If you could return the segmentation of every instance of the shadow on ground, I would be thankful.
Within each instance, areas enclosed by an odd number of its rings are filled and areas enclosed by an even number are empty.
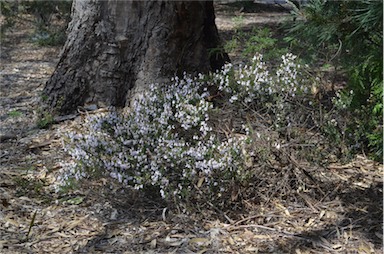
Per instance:
[[[298,236],[282,242],[278,248],[283,251],[287,251],[287,245],[292,250],[298,249],[310,251],[319,248],[326,252],[341,251],[355,251],[364,250],[371,254],[374,249],[382,249],[383,245],[382,237],[383,227],[383,214],[382,183],[378,183],[366,189],[360,189],[356,188],[352,189],[347,184],[339,189],[346,191],[329,198],[340,199],[342,207],[345,212],[343,218],[338,220],[335,224],[328,225],[321,229],[309,230],[295,236]],[[349,244],[348,250],[342,248],[340,241],[347,241],[354,244]]]

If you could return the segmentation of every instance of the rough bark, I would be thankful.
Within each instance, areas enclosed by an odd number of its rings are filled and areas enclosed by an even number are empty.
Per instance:
[[[213,1],[197,1],[185,2],[163,1],[119,1],[75,0],[72,9],[72,19],[68,28],[68,38],[63,48],[59,62],[53,74],[46,84],[44,93],[48,98],[47,102],[50,107],[63,114],[73,111],[80,105],[91,103],[121,107],[128,103],[133,94],[139,93],[151,83],[161,83],[176,74],[180,75],[184,71],[189,73],[198,72],[204,72],[220,68],[229,58],[225,53],[217,50],[220,45],[218,33],[214,20]]]

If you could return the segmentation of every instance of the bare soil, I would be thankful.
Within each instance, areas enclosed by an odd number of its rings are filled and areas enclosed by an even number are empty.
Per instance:
[[[44,84],[53,71],[58,60],[59,47],[39,47],[30,41],[33,30],[28,24],[19,23],[11,30],[7,31],[1,43],[0,96],[0,253],[289,253],[383,253],[382,185],[383,165],[374,162],[361,155],[348,164],[334,163],[325,168],[318,168],[319,186],[327,191],[316,199],[302,192],[295,200],[271,200],[268,204],[250,205],[246,211],[231,212],[206,210],[192,213],[186,211],[168,210],[167,205],[149,195],[143,196],[122,189],[112,183],[90,181],[78,190],[58,195],[53,188],[61,162],[67,159],[61,147],[61,133],[75,127],[77,122],[82,120],[82,114],[73,120],[63,121],[45,129],[38,129],[37,124],[40,119],[39,103]],[[264,10],[245,14],[246,25],[273,23],[283,18],[282,13]],[[234,25],[233,12],[228,12],[222,7],[217,14],[218,27],[223,34],[230,32]],[[260,192],[268,192],[260,188]],[[309,166],[303,163],[302,167]]]

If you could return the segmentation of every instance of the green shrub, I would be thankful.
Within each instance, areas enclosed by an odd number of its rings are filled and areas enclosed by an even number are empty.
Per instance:
[[[332,63],[336,68],[340,67],[346,71],[347,82],[342,100],[348,100],[346,111],[348,116],[347,129],[343,130],[350,148],[358,152],[365,149],[374,158],[381,161],[383,148],[382,137],[382,96],[383,76],[382,61],[383,51],[382,40],[383,22],[382,18],[383,6],[382,1],[365,0],[361,1],[338,1],[312,0],[305,8],[296,12],[296,21],[290,24],[288,41],[297,46],[296,50],[301,51],[310,56],[307,60],[318,62]]]
[[[22,112],[15,110],[11,110],[13,111],[8,112],[8,116],[16,118],[19,117],[20,117],[24,114]]]
[[[47,112],[42,112],[44,113],[41,113],[40,117],[37,122],[37,126],[42,129],[45,129],[50,127],[54,122],[54,118],[52,114]]]
[[[244,36],[245,45],[242,53],[246,58],[250,58],[257,54],[262,54],[266,60],[274,60],[278,59],[282,55],[288,53],[288,48],[284,47],[278,45],[278,40],[275,38],[273,33],[270,28],[267,27],[263,28],[257,27],[252,29],[247,38]]]
[[[242,18],[238,17],[234,18],[235,28],[235,34],[233,34],[231,39],[226,41],[224,46],[224,50],[228,53],[238,53],[243,56],[245,61],[252,58],[255,54],[262,54],[266,60],[270,60],[274,61],[279,59],[281,55],[288,53],[287,43],[281,41],[276,38],[279,36],[280,31],[274,31],[269,27],[258,27],[260,26],[253,27],[251,31],[247,28],[240,28],[239,23],[243,22]]]

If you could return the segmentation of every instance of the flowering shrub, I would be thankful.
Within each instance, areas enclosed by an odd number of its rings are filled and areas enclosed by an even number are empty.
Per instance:
[[[200,197],[212,201],[222,198],[224,193],[230,193],[232,185],[239,185],[246,180],[244,161],[246,154],[244,147],[248,141],[245,135],[241,137],[230,137],[226,140],[221,140],[214,133],[208,123],[209,119],[209,111],[212,107],[211,103],[206,100],[208,93],[203,87],[202,76],[195,78],[185,76],[181,78],[173,78],[171,84],[163,85],[151,85],[149,91],[140,98],[134,101],[130,112],[126,114],[120,114],[113,112],[107,114],[88,117],[82,127],[86,129],[85,133],[78,132],[70,133],[65,136],[65,149],[77,163],[71,164],[61,178],[63,185],[72,179],[79,179],[91,176],[109,176],[116,179],[124,185],[140,189],[154,186],[158,189],[162,197],[168,200],[175,198],[180,199],[194,200]]]
[[[212,78],[218,85],[220,90],[226,92],[230,97],[228,102],[235,103],[241,103],[247,106],[254,105],[259,106],[263,108],[267,108],[268,112],[274,114],[274,121],[278,127],[289,124],[292,120],[290,114],[295,113],[293,106],[297,101],[309,103],[308,98],[310,84],[309,83],[310,78],[305,69],[306,67],[297,62],[296,56],[289,53],[282,56],[282,61],[277,68],[270,68],[263,60],[263,56],[260,54],[255,55],[252,60],[250,65],[241,66],[237,69],[231,64],[225,65],[223,69],[214,73]]]
[[[65,134],[65,149],[75,161],[64,166],[66,171],[61,177],[62,184],[89,177],[112,177],[124,185],[140,190],[150,190],[157,189],[160,195],[167,201],[180,200],[204,203],[208,201],[217,206],[225,206],[238,199],[239,195],[243,198],[256,195],[253,189],[243,189],[253,185],[264,173],[261,169],[269,170],[270,159],[275,160],[277,151],[290,148],[281,138],[282,130],[291,130],[297,124],[302,112],[306,114],[313,114],[308,98],[308,84],[314,84],[307,79],[305,68],[298,63],[292,54],[287,54],[282,57],[282,63],[275,67],[267,66],[260,54],[254,57],[250,66],[242,66],[236,68],[228,63],[222,70],[206,76],[192,77],[185,75],[181,78],[175,77],[168,84],[162,85],[156,84],[150,86],[148,91],[134,101],[128,113],[111,112],[88,117],[77,132]],[[238,119],[237,126],[224,132],[226,137],[217,134],[221,126],[214,131],[211,126],[215,123],[215,116],[212,112],[213,106],[207,87],[211,83],[217,85],[220,91],[224,92],[236,111],[243,110],[248,116],[253,114],[254,110],[246,111],[250,107],[268,116],[268,120],[263,123],[244,122],[244,119]],[[270,131],[268,124],[285,127]],[[223,113],[218,107],[216,111],[222,119]],[[260,129],[260,126],[266,126],[267,130]],[[246,134],[232,134],[236,131]],[[232,112],[230,118],[236,117]],[[305,109],[298,111],[299,106]]]
[[[224,91],[231,95],[229,101],[232,103],[238,101],[242,101],[248,104],[254,102],[263,103],[269,101],[273,98],[283,98],[286,100],[290,97],[294,98],[297,95],[308,92],[308,87],[302,84],[304,78],[302,73],[298,73],[304,68],[300,64],[295,61],[296,57],[289,53],[282,56],[282,62],[275,72],[274,75],[268,70],[267,65],[263,60],[263,56],[260,54],[255,55],[252,60],[251,65],[240,66],[236,72],[232,64],[226,64],[221,71],[217,71],[213,76],[213,78],[219,85],[219,90]]]

